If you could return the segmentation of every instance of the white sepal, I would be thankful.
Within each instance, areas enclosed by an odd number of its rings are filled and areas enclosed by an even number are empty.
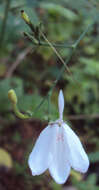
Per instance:
[[[62,90],[60,90],[58,98],[58,102],[59,112],[59,119],[62,120],[63,119],[63,115],[64,105],[64,98]]]

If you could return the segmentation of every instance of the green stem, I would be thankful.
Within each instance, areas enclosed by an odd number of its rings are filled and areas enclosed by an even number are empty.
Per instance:
[[[92,26],[94,23],[94,22],[90,24],[89,24],[85,30],[76,41],[73,46],[73,48],[75,48],[76,50],[76,48],[80,42],[84,37],[89,30]]]
[[[2,46],[4,41],[5,34],[6,28],[6,26],[8,15],[9,10],[10,6],[10,1],[12,0],[6,0],[5,10],[4,14],[4,18],[2,24],[0,38],[0,46]]]
[[[32,117],[36,111],[41,107],[47,98],[49,98],[49,100],[52,94],[52,92],[58,82],[63,74],[65,70],[65,69],[64,65],[63,65],[57,78],[53,83],[53,84],[46,96],[44,97],[40,103],[35,109],[32,113]],[[67,65],[70,60],[74,51],[73,50],[72,48],[70,52],[70,53],[67,60],[66,59],[66,63]]]
[[[24,34],[29,40],[33,42],[33,45],[37,46],[37,45],[41,46],[45,46],[50,47],[50,45],[49,44],[42,41],[38,42],[37,39],[36,39],[31,35],[27,32],[24,32]],[[53,47],[62,48],[71,48],[75,45],[73,44],[61,44],[51,43]]]
[[[63,65],[58,76],[57,77],[57,78],[54,82],[48,93],[49,96],[53,95],[52,94],[52,92],[58,82],[63,74],[65,70],[65,69],[64,65]],[[67,64],[65,65],[67,65],[71,58],[74,51],[73,50],[72,48],[70,52],[70,53],[65,63]]]
[[[41,31],[40,31],[42,36],[44,39],[49,45],[53,51],[57,56],[61,62],[62,62],[69,74],[71,74],[71,73],[67,65],[63,59],[57,51],[56,49],[52,44],[46,37],[44,33]],[[71,48],[72,48],[72,47],[71,46]]]
[[[75,44],[71,49],[70,53],[65,63],[67,65],[71,58],[75,50],[80,42],[86,34],[91,26],[93,25],[93,23],[89,25],[88,26],[85,30],[76,41]],[[41,103],[36,107],[38,108],[42,107],[41,106],[45,101],[45,100],[49,95],[51,98],[52,92],[53,90],[60,79],[63,74],[65,70],[65,66],[63,65],[59,74],[57,78],[54,82],[48,93],[45,98],[44,98],[44,99],[42,99]]]
[[[32,114],[33,117],[34,113],[38,111],[38,110],[43,104],[47,98],[49,96],[47,96],[41,100],[40,104],[38,104],[38,105],[31,114]]]
[[[50,101],[50,98],[52,94],[52,92],[58,82],[63,74],[65,70],[66,67],[67,69],[68,71],[68,69],[67,65],[71,58],[75,50],[79,44],[80,42],[84,37],[88,31],[90,27],[93,27],[91,26],[95,23],[93,22],[92,24],[88,25],[88,26],[76,41],[75,43],[68,47],[71,49],[71,50],[69,55],[65,63],[64,61],[60,56],[56,50],[56,48],[55,50],[56,44],[51,44],[46,37],[42,32],[41,30],[40,32],[42,36],[45,40],[47,43],[48,44],[40,42],[39,42],[34,45],[45,45],[45,46],[47,45],[51,47],[56,54],[60,59],[62,61],[63,65],[59,74],[53,84],[46,96],[47,97],[44,97],[40,103],[31,114],[31,118],[34,114],[35,112],[36,111],[42,106],[46,99],[48,99],[48,101]],[[27,23],[27,22],[25,23],[29,26],[33,33],[34,33],[34,27],[32,30],[32,27],[31,27],[33,24],[31,22],[31,25],[31,26]],[[27,37],[34,42],[34,39],[32,39],[31,35],[26,34]],[[48,102],[48,106],[50,103],[50,102]],[[36,40],[38,40],[37,38]],[[59,44],[58,46],[60,46]]]
[[[58,44],[52,43],[53,48],[54,47],[61,48],[72,48],[73,44]],[[45,43],[43,42],[41,40],[39,45],[42,46],[46,46],[50,47],[48,43]]]
[[[21,113],[18,108],[16,104],[13,104],[13,110],[16,116],[21,119],[27,119],[31,118],[29,115]]]

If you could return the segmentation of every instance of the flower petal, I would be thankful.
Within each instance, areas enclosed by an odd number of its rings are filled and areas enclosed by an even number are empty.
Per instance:
[[[61,127],[58,127],[57,132],[52,150],[52,160],[50,164],[49,170],[51,175],[58,184],[61,184],[65,183],[70,173],[70,166],[68,162],[66,157],[67,157],[64,145],[64,136],[63,131]]]
[[[39,137],[38,138],[34,147],[29,157],[28,163],[30,168],[32,172],[32,175],[39,175],[43,173],[47,168],[48,170],[48,168],[50,161],[50,157],[51,143],[53,142],[53,138],[56,130],[56,127],[51,127],[50,125],[48,126],[41,132]]]
[[[63,115],[64,105],[64,98],[62,90],[60,90],[58,99],[59,113],[60,119],[63,119]]]
[[[62,127],[64,128],[65,141],[66,147],[68,154],[68,159],[70,164],[72,168],[82,173],[84,173],[88,170],[89,164],[89,162],[86,152],[85,152],[83,147],[78,137],[68,125],[64,123]]]

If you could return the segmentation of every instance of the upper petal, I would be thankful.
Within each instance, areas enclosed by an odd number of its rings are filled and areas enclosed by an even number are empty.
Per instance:
[[[47,126],[40,134],[40,135],[37,140],[33,149],[29,157],[28,163],[30,168],[32,172],[32,175],[37,175],[41,174],[48,168],[50,161],[50,157],[51,145],[52,144],[54,135],[56,130],[56,125],[55,127]]]
[[[70,164],[72,168],[80,172],[84,173],[88,170],[89,164],[89,162],[86,152],[85,152],[83,147],[78,137],[68,125],[64,123],[62,127],[63,127],[64,131],[65,138],[65,142],[66,148],[68,152],[68,159]]]
[[[70,173],[70,166],[67,160],[67,156],[64,144],[64,136],[63,131],[61,127],[58,127],[57,130],[56,137],[55,135],[54,143],[52,148],[51,157],[52,155],[52,160],[50,164],[49,170],[51,175],[58,184],[62,184],[65,183]]]
[[[58,99],[59,113],[60,119],[63,119],[63,115],[64,105],[64,98],[62,90],[60,90]]]

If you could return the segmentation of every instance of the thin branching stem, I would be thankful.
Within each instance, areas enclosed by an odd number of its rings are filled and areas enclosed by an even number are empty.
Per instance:
[[[72,44],[59,44],[51,43],[53,47],[58,48],[70,48],[74,45]],[[49,44],[42,41],[41,40],[39,45],[41,46],[45,46],[50,47]]]
[[[53,83],[50,89],[47,94],[41,101],[33,111],[30,116],[25,114],[21,114],[17,107],[18,106],[14,106],[14,111],[16,114],[18,116],[23,119],[32,118],[35,112],[37,112],[40,107],[44,104],[45,100],[49,101],[48,102],[48,113],[50,116],[50,107],[49,109],[51,94],[52,96],[52,92],[58,82],[62,76],[66,68],[68,71],[69,72],[70,72],[68,67],[67,66],[67,65],[69,62],[74,52],[78,46],[80,42],[84,37],[89,30],[92,26],[94,23],[94,22],[89,25],[87,27],[84,31],[72,46],[71,46],[69,55],[66,60],[66,63],[58,53],[54,46],[52,44],[46,37],[42,31],[40,31],[41,34],[44,39],[53,50],[56,54],[63,64],[62,68],[61,69],[59,74],[56,79]],[[29,19],[28,15],[24,14],[24,11],[22,11],[24,17],[24,21],[26,18],[26,24],[30,27],[31,31],[33,28],[33,34],[35,31],[34,25],[32,28],[32,24],[30,20]],[[39,46],[39,42],[37,41],[36,40],[36,45]],[[30,40],[32,40],[31,35],[29,36],[30,38]],[[27,19],[28,17],[28,21],[27,23]],[[26,35],[28,36],[27,33]],[[34,37],[33,40],[34,42]]]
[[[37,110],[38,112],[38,110],[48,98],[50,98],[52,94],[52,92],[58,82],[63,74],[65,70],[65,69],[64,65],[63,65],[58,76],[57,77],[55,81],[54,81],[52,86],[45,97],[44,97],[40,103],[35,109],[32,114],[32,117]],[[73,53],[73,48],[72,50],[71,48],[70,53],[67,59],[66,64],[70,61],[71,58]]]
[[[41,102],[37,107],[34,111],[33,114],[35,113],[35,110],[37,111],[45,101],[46,99],[47,98],[52,95],[52,92],[58,82],[63,74],[65,70],[65,66],[63,65],[58,76],[54,82],[53,83],[53,84],[48,93],[46,96],[46,97],[43,98]],[[79,44],[80,42],[84,37],[91,27],[92,27],[93,23],[89,25],[88,26],[85,30],[76,41],[74,46],[71,48],[70,53],[65,63],[66,66],[69,62],[73,54],[73,53]]]
[[[45,40],[49,45],[54,52],[63,64],[66,69],[67,70],[70,75],[71,73],[68,67],[61,56],[60,55],[52,44],[46,37],[44,34],[44,33],[41,32],[41,34]]]
[[[50,45],[47,41],[47,43],[43,41],[39,40],[41,41],[38,41],[35,39],[34,38],[32,35],[27,32],[24,32],[24,36],[26,36],[28,40],[30,40],[33,44],[35,46],[39,45],[40,46],[44,46],[49,48],[50,46]],[[71,48],[75,45],[73,44],[67,44],[69,43],[65,44],[67,43],[62,44],[54,43],[51,42],[51,45],[56,48]]]
[[[84,37],[91,27],[93,26],[94,22],[90,24],[89,24],[82,34],[80,36],[76,41],[74,45],[74,48],[76,48],[80,42]]]

